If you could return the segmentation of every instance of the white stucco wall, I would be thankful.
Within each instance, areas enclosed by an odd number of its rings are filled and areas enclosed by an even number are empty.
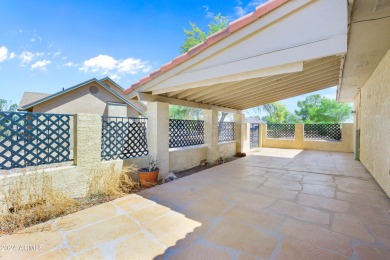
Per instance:
[[[228,142],[222,142],[218,144],[219,152],[219,157],[224,157],[222,158],[230,157],[234,156],[236,153],[236,141],[230,141]]]
[[[169,152],[169,170],[172,171],[178,171],[187,169],[192,168],[199,165],[201,161],[207,159],[207,148],[204,144],[199,146],[194,146],[178,148],[171,148]]]
[[[360,160],[388,195],[390,197],[390,50],[389,50],[362,89],[355,99],[357,111],[357,126],[360,131]]]
[[[208,150],[207,146],[203,145],[193,146],[178,148],[171,148],[169,152],[170,160],[170,171],[178,171],[192,168],[198,166],[202,160],[207,160],[207,154]],[[225,158],[234,156],[236,153],[236,141],[232,141],[230,142],[226,142],[218,143],[218,158],[220,157]]]

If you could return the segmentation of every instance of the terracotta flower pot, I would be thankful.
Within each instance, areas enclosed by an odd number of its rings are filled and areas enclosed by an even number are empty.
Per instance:
[[[139,170],[139,179],[142,187],[145,188],[151,187],[157,184],[159,170],[158,167],[156,171],[149,172],[149,169],[147,168],[143,168]]]

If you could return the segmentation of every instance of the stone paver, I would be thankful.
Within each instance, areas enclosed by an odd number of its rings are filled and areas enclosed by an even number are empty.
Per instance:
[[[310,194],[320,196],[332,198],[334,198],[336,188],[332,186],[323,185],[319,184],[312,184],[304,183],[302,193]]]
[[[348,235],[361,240],[373,243],[374,242],[374,238],[373,237],[368,231],[361,220],[358,217],[345,214],[338,214],[340,213],[336,214],[333,221],[332,230]]]
[[[0,251],[0,259],[208,259],[381,259],[390,259],[390,200],[360,163],[354,160],[352,154],[327,152],[264,148],[254,154],[192,175],[187,177],[134,194],[32,227],[13,235],[0,237],[0,245],[31,245],[42,246],[42,250],[28,250]]]
[[[70,247],[74,252],[79,252],[98,245],[107,241],[115,240],[128,234],[139,232],[140,230],[139,226],[133,221],[129,217],[122,215],[97,223],[87,227],[72,231],[67,236],[67,240]]]
[[[234,221],[224,221],[217,224],[217,225],[210,233],[206,235],[206,240],[215,244],[228,247],[258,256],[264,258],[269,258],[277,244],[277,239],[259,230],[254,228],[247,225],[239,224]]]
[[[344,201],[334,199],[317,196],[306,194],[300,194],[298,197],[298,202],[299,204],[311,207],[324,209],[337,212],[348,212],[349,208],[349,203]]]
[[[329,214],[325,212],[315,209],[308,207],[302,206],[296,203],[282,200],[280,200],[272,206],[273,210],[280,214],[299,219],[300,220],[312,222],[320,224],[329,224],[330,218]]]
[[[284,235],[317,245],[340,253],[344,255],[351,256],[352,254],[352,250],[349,237],[339,233],[331,231],[325,228],[295,220],[288,218],[283,224],[280,229],[280,230]]]
[[[326,260],[346,259],[348,258],[330,252],[314,246],[314,245],[297,240],[284,240],[281,247],[280,252],[276,257],[276,259],[285,260],[310,260],[317,259]]]

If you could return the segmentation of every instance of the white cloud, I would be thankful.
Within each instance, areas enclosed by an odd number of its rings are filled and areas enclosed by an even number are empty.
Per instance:
[[[96,73],[97,72],[101,72],[105,74],[109,71],[115,69],[116,66],[118,62],[113,57],[106,55],[98,55],[98,56],[85,61],[84,61],[83,65],[80,69],[81,71],[88,72],[92,72]]]
[[[46,66],[52,63],[50,62],[52,61],[46,60],[41,60],[31,65],[31,69],[39,69],[43,71],[46,71],[47,70]]]
[[[236,1],[237,5],[237,6],[234,7],[235,14],[237,17],[241,17],[245,15],[250,12],[254,11],[254,8],[270,0],[252,0],[246,5],[244,5],[242,1],[238,0]]]
[[[1,46],[0,49],[0,62],[2,62],[6,60],[8,56],[8,50],[5,46]]]
[[[202,6],[202,7],[206,13],[206,17],[209,18],[214,18],[215,16],[215,14],[213,12],[209,11],[209,6],[207,5],[206,5]]]
[[[234,8],[236,16],[240,17],[244,16],[247,12],[247,10],[246,12],[242,6],[237,6]]]
[[[84,72],[88,72],[106,74],[110,73],[119,77],[120,74],[129,74],[133,75],[141,72],[145,73],[150,71],[151,67],[147,61],[142,61],[141,59],[129,58],[122,60],[117,60],[111,56],[105,55],[99,55],[95,57],[88,60],[84,61],[83,66],[79,70]]]
[[[122,78],[120,76],[116,74],[113,74],[108,76],[113,80],[116,81]]]
[[[10,60],[15,58],[15,56],[16,56],[14,52],[11,52],[8,58],[9,60],[10,58]]]
[[[129,58],[122,61],[119,61],[117,68],[119,73],[126,73],[134,75],[141,71],[144,73],[145,73],[151,70],[151,66],[149,66],[147,62],[144,62],[139,59]]]
[[[58,55],[62,55],[60,54],[63,52],[60,51],[56,52],[52,55],[54,55],[54,57],[60,56]]]
[[[19,56],[20,60],[21,58],[22,65],[24,65],[32,62],[34,58],[43,56],[45,54],[41,52],[37,53],[33,53],[28,51],[23,51]]]
[[[38,36],[40,35],[35,35],[29,40],[32,42],[36,42],[37,41],[41,42],[42,41],[42,37]]]
[[[72,62],[68,62],[64,64],[63,65],[63,66],[68,67],[73,67],[78,65]]]

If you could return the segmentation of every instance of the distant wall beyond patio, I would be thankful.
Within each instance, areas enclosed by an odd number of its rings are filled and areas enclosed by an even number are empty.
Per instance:
[[[390,50],[389,50],[373,73],[370,78],[355,99],[356,123],[356,129],[360,130],[360,160],[388,195],[390,197]]]
[[[290,139],[282,138],[267,138],[267,125],[262,123],[261,128],[261,147],[276,148],[298,149],[311,150],[327,151],[344,152],[353,152],[353,145],[354,135],[353,124],[343,123],[341,130],[341,141],[312,140],[305,139],[304,134],[304,124],[295,124],[295,130],[294,132],[295,136]]]

